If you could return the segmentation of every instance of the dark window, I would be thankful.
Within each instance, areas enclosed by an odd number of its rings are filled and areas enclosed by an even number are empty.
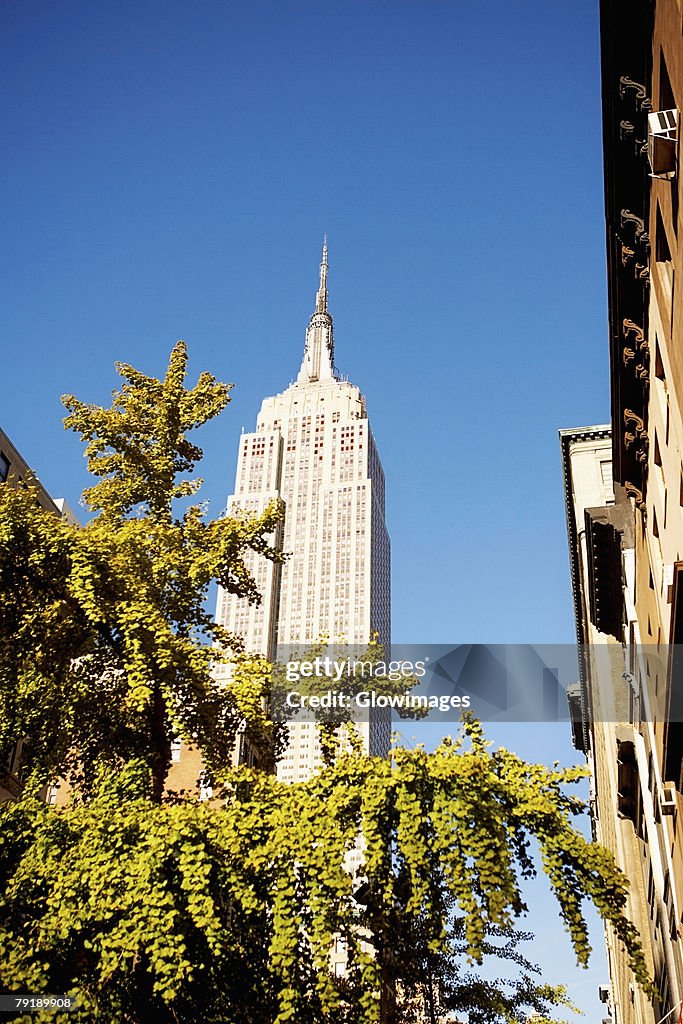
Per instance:
[[[673,92],[663,51],[660,51],[659,95],[658,110],[667,110],[676,109],[677,105]]]
[[[0,451],[0,482],[5,482],[7,479],[9,473],[10,463],[6,456]]]
[[[655,344],[655,375],[658,380],[665,381],[665,374],[661,355],[659,338],[656,335]]]
[[[671,263],[671,253],[659,206],[658,205],[656,219],[656,237],[655,241],[656,261],[660,263]]]

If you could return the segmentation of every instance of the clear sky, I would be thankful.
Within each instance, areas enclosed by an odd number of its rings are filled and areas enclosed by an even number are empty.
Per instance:
[[[433,0],[188,2],[177,0],[6,0],[0,13],[0,77],[6,101],[0,114],[4,148],[0,312],[3,344],[1,424],[51,492],[75,505],[86,478],[78,439],[61,428],[60,393],[107,403],[119,359],[157,376],[178,336],[189,342],[192,376],[205,369],[236,384],[233,403],[198,439],[206,451],[204,496],[217,514],[233,486],[239,430],[253,428],[261,399],[285,388],[297,372],[315,293],[323,232],[328,232],[337,366],[364,390],[388,481],[388,523],[393,545],[393,634],[401,642],[562,642],[574,639],[557,429],[609,419],[597,0],[572,3]],[[574,759],[568,738],[556,732],[525,734],[523,754]],[[601,965],[579,982],[590,1020],[600,1016],[594,985],[605,979]],[[563,937],[554,963],[569,960]]]

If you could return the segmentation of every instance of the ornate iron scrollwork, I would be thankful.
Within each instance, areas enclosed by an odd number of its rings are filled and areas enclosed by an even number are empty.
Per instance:
[[[621,229],[626,229],[629,235],[633,232],[633,243],[629,244],[621,238],[621,263],[625,267],[632,263],[632,268],[636,277],[643,281],[648,281],[650,276],[649,263],[649,253],[650,239],[643,219],[628,209],[621,209]]]
[[[627,224],[633,227],[636,242],[640,244],[649,246],[650,241],[649,236],[645,229],[645,224],[642,218],[628,209],[621,209],[621,225],[623,229]]]
[[[624,447],[628,450],[633,449],[633,454],[637,461],[643,464],[647,462],[649,446],[649,438],[643,419],[632,410],[625,408],[623,417],[626,430],[623,437]]]
[[[632,426],[636,437],[648,436],[647,435],[643,418],[638,415],[634,411],[627,408],[624,411],[623,417],[625,427]]]
[[[632,259],[633,260],[636,254],[634,249],[631,248],[622,242],[621,245],[621,258],[622,266],[626,267]]]
[[[633,371],[636,378],[644,382],[649,380],[649,368],[647,359],[643,359],[633,365]],[[625,347],[622,354],[623,362],[624,366],[628,367],[635,359],[637,354],[635,350],[629,347]]]
[[[622,242],[621,245],[621,262],[623,267],[627,267],[633,261],[633,270],[636,277],[642,280],[648,281],[650,275],[649,264],[639,262],[635,259],[636,255],[636,251]]]
[[[649,344],[644,335],[644,330],[632,320],[624,318],[622,322],[622,327],[625,340],[631,343],[625,345],[622,351],[622,356],[624,367],[634,363],[633,370],[637,379],[644,381],[649,380]],[[635,362],[637,356],[639,361]]]
[[[621,120],[619,124],[619,137],[622,142],[629,140],[633,143],[636,156],[640,156],[647,155],[648,149],[648,144],[647,139],[640,139],[635,137],[636,126],[630,120]]]
[[[647,90],[645,86],[631,79],[628,76],[624,75],[619,78],[619,90],[620,98],[624,99],[627,92],[633,92],[635,101],[636,109],[643,111],[652,111],[652,103],[647,94]]]
[[[627,497],[634,498],[636,506],[641,512],[646,513],[647,506],[642,491],[629,481],[625,481],[624,486]]]
[[[633,321],[625,317],[622,322],[622,327],[625,338],[630,340],[640,348],[645,342],[644,332],[643,328],[638,325]]]

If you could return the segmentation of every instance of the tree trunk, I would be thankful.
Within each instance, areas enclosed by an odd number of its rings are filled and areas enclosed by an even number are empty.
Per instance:
[[[152,797],[158,804],[162,801],[171,760],[171,739],[169,733],[168,716],[160,685],[156,683],[154,688],[151,712],[150,733],[152,784]]]

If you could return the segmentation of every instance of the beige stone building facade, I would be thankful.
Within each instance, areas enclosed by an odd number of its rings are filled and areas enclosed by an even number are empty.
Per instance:
[[[601,43],[614,505],[584,513],[585,543],[581,537],[581,503],[574,503],[573,560],[583,560],[585,603],[577,602],[577,629],[595,642],[585,662],[575,704],[584,717],[575,727],[576,741],[587,743],[594,770],[596,830],[624,866],[632,882],[632,911],[649,953],[658,994],[653,1007],[655,1020],[679,1021],[683,1004],[683,799],[683,677],[680,653],[683,640],[683,287],[680,242],[680,113],[683,102],[683,8],[679,0],[601,0]],[[612,1018],[626,1021],[634,1019],[636,997],[610,942]],[[611,710],[613,724],[601,721],[610,710],[594,703],[595,678],[599,690],[622,696]],[[605,656],[614,659],[612,668],[596,663]],[[620,668],[628,689],[619,688]],[[633,851],[623,844],[627,834]]]
[[[633,881],[626,911],[642,937],[649,969],[654,974],[654,941],[642,867],[647,858],[644,838],[656,818],[652,800],[636,814],[637,764],[643,755],[643,741],[634,725],[635,696],[631,678],[625,669],[624,648],[618,637],[610,633],[612,605],[605,605],[596,584],[596,563],[606,568],[605,551],[612,548],[604,539],[616,531],[619,535],[619,581],[622,597],[617,606],[633,622],[634,561],[632,511],[628,505],[616,505],[612,477],[611,427],[605,425],[560,431],[572,582],[579,657],[580,681],[570,692],[575,745],[585,753],[591,772],[590,802],[593,838],[613,851],[618,866]],[[654,1024],[659,1019],[651,1002],[636,983],[624,952],[608,923],[605,932],[611,986],[602,993],[611,1019],[620,1024]],[[660,861],[652,866],[659,881],[665,877]]]

